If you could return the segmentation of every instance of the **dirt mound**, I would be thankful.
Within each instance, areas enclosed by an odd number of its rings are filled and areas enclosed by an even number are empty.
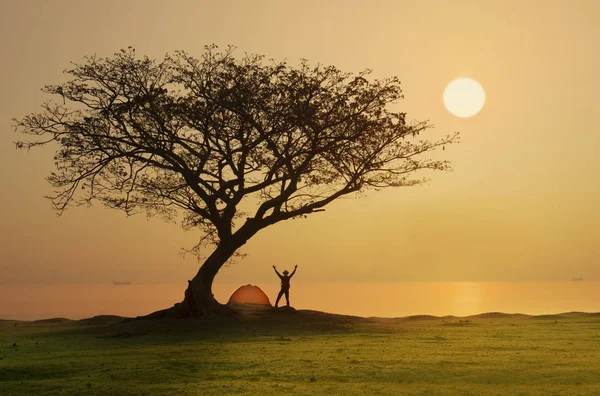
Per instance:
[[[472,318],[491,319],[510,318],[515,318],[524,317],[528,316],[523,314],[518,313],[514,313],[492,312],[486,312],[488,313],[484,313],[473,315],[467,316],[467,318]]]
[[[248,284],[240,287],[232,294],[227,304],[237,303],[238,304],[246,304],[265,305],[272,306],[268,297],[258,286]]]
[[[59,317],[61,318],[54,318],[37,320],[33,321],[34,323],[51,324],[65,323],[69,322],[73,322],[74,321],[66,318]]]
[[[123,317],[114,315],[99,315],[91,318],[87,318],[79,320],[78,321],[80,324],[93,326],[100,325],[105,325],[120,322],[127,318]]]
[[[410,315],[412,316],[407,316],[400,319],[403,319],[409,321],[427,320],[438,319],[439,319],[439,317],[431,315]]]

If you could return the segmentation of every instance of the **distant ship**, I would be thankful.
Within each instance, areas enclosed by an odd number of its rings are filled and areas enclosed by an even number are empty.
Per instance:
[[[582,281],[585,279],[582,277],[574,277],[573,276],[572,281]]]
[[[130,281],[126,281],[122,282],[113,281],[113,285],[131,285],[131,282]]]

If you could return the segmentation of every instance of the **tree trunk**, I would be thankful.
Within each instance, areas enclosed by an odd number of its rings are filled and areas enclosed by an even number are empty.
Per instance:
[[[212,284],[217,273],[237,249],[227,248],[227,245],[221,244],[215,250],[205,261],[194,278],[188,282],[188,288],[186,289],[185,296],[183,303],[187,304],[188,312],[188,316],[204,316],[208,314],[228,314],[227,308],[218,302],[214,297],[212,290]]]
[[[248,220],[245,225],[241,228],[227,241],[222,241],[213,252],[205,261],[194,278],[188,281],[188,286],[184,294],[184,299],[181,303],[177,303],[171,308],[155,312],[144,318],[183,317],[209,316],[213,315],[222,316],[227,316],[233,313],[231,309],[225,305],[219,303],[214,297],[212,290],[212,286],[215,276],[221,268],[234,253],[238,249],[248,241],[259,229],[252,220]]]
[[[205,316],[229,316],[232,312],[228,307],[218,302],[212,293],[212,283],[218,271],[234,252],[229,249],[225,249],[223,245],[219,245],[211,255],[204,262],[196,275],[192,280],[188,280],[188,286],[185,291],[183,301],[174,305],[173,307],[158,311],[142,317],[137,317],[141,319],[182,318]]]

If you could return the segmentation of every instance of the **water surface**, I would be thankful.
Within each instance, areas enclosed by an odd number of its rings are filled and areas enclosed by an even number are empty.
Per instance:
[[[425,314],[440,316],[449,315],[464,316],[487,312],[498,312],[534,314],[549,314],[573,311],[600,312],[600,282],[564,282],[414,282],[364,283],[294,283],[290,293],[292,306],[298,309],[310,309],[336,313],[363,316],[396,317]],[[0,318],[5,319],[31,320],[56,317],[64,317],[75,319],[105,314],[128,316],[138,316],[171,306],[183,299],[185,284],[133,285],[10,285],[0,284]],[[231,293],[241,285],[217,283],[214,288],[216,299],[226,303]],[[274,284],[259,284],[274,304],[279,286]]]

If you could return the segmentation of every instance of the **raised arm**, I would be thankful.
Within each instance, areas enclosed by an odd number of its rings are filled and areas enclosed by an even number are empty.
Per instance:
[[[294,269],[290,275],[289,274],[290,279],[296,272],[298,266],[296,264],[294,268]]]
[[[276,273],[280,279],[281,277],[282,279],[282,276],[277,270],[275,265],[273,265],[273,268]]]

